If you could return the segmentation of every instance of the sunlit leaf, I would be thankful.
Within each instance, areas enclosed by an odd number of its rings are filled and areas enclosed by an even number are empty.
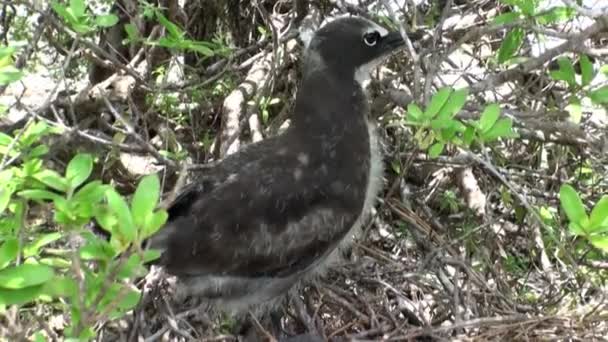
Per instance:
[[[560,201],[561,205],[570,221],[575,222],[581,224],[583,220],[588,219],[583,203],[575,189],[571,186],[567,184],[563,184],[560,189]]]

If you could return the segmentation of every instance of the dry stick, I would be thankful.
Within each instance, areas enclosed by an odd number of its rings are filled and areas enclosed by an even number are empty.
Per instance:
[[[522,204],[533,216],[536,220],[538,224],[533,227],[535,237],[535,241],[540,251],[540,256],[541,266],[548,276],[552,279],[552,265],[547,255],[542,238],[542,234],[540,230],[541,226],[546,229],[548,228],[538,213],[528,201],[526,196],[518,192],[514,185],[501,174],[491,163],[480,157],[472,153],[461,151],[461,153],[465,153],[479,164],[483,166],[506,186],[507,186],[512,193],[517,197]]]
[[[441,65],[439,56],[431,56],[432,61],[429,66],[427,75],[425,75],[425,80],[423,96],[423,103],[427,103],[430,96],[432,82]],[[441,16],[441,17],[433,35],[432,44],[432,49],[435,50],[437,46],[437,40],[442,36],[443,27],[453,3],[453,0],[447,0],[445,3]]]
[[[42,19],[39,23],[34,32],[32,39],[28,41],[28,43],[22,53],[17,59],[14,66],[18,69],[23,69],[25,66],[28,60],[37,47],[38,42],[47,24],[46,20]],[[0,95],[4,93],[9,84],[0,86]],[[46,16],[43,14],[43,18]]]
[[[421,65],[420,67],[421,60],[419,56],[416,52],[411,41],[408,36],[405,27],[401,21],[397,17],[393,10],[386,0],[381,1],[389,14],[389,16],[393,22],[398,23],[401,36],[405,40],[407,49],[413,61],[414,67],[414,85],[413,89],[414,97],[418,97],[420,94]]]
[[[163,156],[148,142],[143,139],[140,135],[136,133],[134,128],[132,124],[118,112],[106,96],[102,92],[102,98],[107,107],[116,119],[122,123],[125,127],[128,134],[136,140],[140,146],[141,146],[161,163],[170,167],[176,168],[176,164],[171,160],[167,159]]]
[[[222,113],[223,117],[222,130],[219,135],[220,139],[220,158],[235,152],[239,149],[240,142],[238,139],[243,125],[240,118],[246,103],[250,99],[267,81],[268,72],[270,61],[272,58],[272,53],[266,53],[262,59],[253,65],[246,78],[224,101]]]

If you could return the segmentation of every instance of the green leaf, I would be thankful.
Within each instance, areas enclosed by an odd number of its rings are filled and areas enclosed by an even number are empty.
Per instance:
[[[484,110],[480,118],[479,125],[480,129],[482,133],[487,133],[494,126],[500,115],[500,108],[498,104],[489,104]]]
[[[70,3],[69,8],[75,17],[79,18],[85,15],[86,5],[84,0],[70,0]]]
[[[95,17],[95,24],[100,27],[111,27],[115,25],[119,22],[119,18],[116,15],[112,14],[103,14],[105,15],[100,15]]]
[[[423,113],[419,106],[413,103],[409,103],[407,107],[407,116],[408,120],[415,122],[420,122],[423,116]]]
[[[41,145],[37,146],[30,151],[28,155],[28,158],[37,158],[47,154],[49,150],[49,148],[45,145]]]
[[[439,119],[444,120],[448,120],[455,116],[462,108],[466,102],[466,100],[468,95],[468,91],[467,87],[462,89],[456,90],[452,92],[449,98],[441,109],[437,117]]]
[[[101,181],[96,180],[85,185],[73,195],[72,199],[75,201],[81,202],[96,203],[100,202],[103,198],[108,187],[107,185],[103,185]]]
[[[14,260],[17,258],[19,251],[19,241],[15,238],[8,238],[0,247],[0,269],[4,269],[7,266]]]
[[[424,113],[425,119],[431,119],[437,115],[441,109],[445,104],[449,98],[452,91],[452,89],[448,87],[441,88],[436,94],[434,94],[431,100]]]
[[[560,6],[556,6],[535,16],[538,23],[542,25],[546,25],[553,24],[566,21],[572,19],[576,12],[572,9],[568,7]]]
[[[142,235],[142,240],[152,235],[158,231],[166,222],[168,218],[168,214],[165,210],[161,210],[147,215],[144,223]]]
[[[585,86],[591,83],[591,82],[595,77],[595,75],[593,65],[587,55],[582,55],[581,54],[579,64],[580,62],[582,81],[582,86]]]
[[[15,82],[19,80],[23,77],[24,73],[22,71],[11,65],[0,68],[0,85],[7,85],[11,83]]]
[[[497,16],[492,20],[493,24],[498,25],[510,24],[516,21],[520,18],[521,14],[517,12],[508,12]]]
[[[127,32],[127,37],[128,37],[130,41],[137,41],[139,38],[139,31],[135,25],[131,23],[129,23],[124,26],[124,27],[126,34]]]
[[[34,175],[34,178],[38,180],[44,184],[54,189],[65,193],[68,189],[68,182],[56,172],[52,170],[46,169]]]
[[[32,302],[39,297],[42,292],[44,285],[39,285],[18,289],[7,289],[0,287],[0,305],[20,305]]]
[[[183,37],[183,33],[181,29],[175,24],[173,23],[163,15],[160,11],[156,11],[156,16],[159,22],[160,23],[166,28],[169,35],[170,36],[176,39],[180,39]]]
[[[159,258],[161,256],[161,252],[157,250],[148,249],[150,250],[145,250],[143,254],[143,261],[144,263],[148,263]]]
[[[15,186],[12,184],[7,184],[5,185],[0,185],[0,215],[3,213],[9,204],[13,194],[15,190]]]
[[[127,204],[123,197],[118,194],[112,187],[106,191],[106,196],[109,206],[118,219],[117,225],[121,236],[130,242],[135,240],[136,235],[136,231],[131,213]]]
[[[68,11],[66,7],[56,1],[51,2],[51,6],[56,13],[67,22],[71,24],[77,22],[77,20],[72,11]]]
[[[593,236],[589,237],[589,240],[593,246],[605,252],[608,252],[608,236],[601,235],[599,236]]]
[[[442,153],[445,146],[445,144],[440,142],[434,144],[429,148],[428,153],[429,157],[434,158],[438,157]]]
[[[57,194],[46,190],[25,190],[19,192],[18,195],[26,199],[33,200],[55,200],[62,197]]]
[[[502,42],[498,52],[498,63],[501,64],[512,58],[519,49],[523,41],[524,35],[524,29],[517,27],[509,31]]]
[[[475,131],[474,127],[468,126],[465,130],[463,134],[463,141],[466,147],[470,146],[473,141],[475,137]]]
[[[93,241],[87,244],[79,249],[79,253],[80,257],[84,260],[97,260],[108,261],[112,259],[116,254],[116,253],[112,247],[108,242],[101,240],[97,241]]]
[[[575,70],[571,60],[570,59],[565,57],[560,57],[557,61],[561,71],[562,71],[565,77],[564,81],[568,83],[570,87],[575,87],[576,85]]]
[[[125,279],[142,276],[146,274],[146,270],[143,266],[140,256],[136,254],[132,254],[125,262],[118,266],[119,268],[117,275],[118,279]]]
[[[589,231],[590,233],[603,231],[603,229],[608,229],[608,195],[604,195],[596,204],[592,210],[590,217]]]
[[[92,171],[93,167],[93,159],[91,155],[87,154],[77,154],[69,163],[66,170],[66,178],[70,185],[73,190],[83,183],[90,175]]]
[[[518,0],[516,5],[520,8],[524,15],[528,16],[532,16],[535,14],[537,3],[537,1],[531,0]]]
[[[567,184],[563,184],[560,189],[560,201],[561,205],[570,221],[580,224],[585,220],[588,219],[584,206],[578,194],[574,188]]]
[[[205,56],[210,57],[215,55],[215,52],[209,47],[205,44],[198,42],[188,41],[185,47],[186,49],[194,51],[199,53]]]
[[[131,206],[131,210],[134,222],[138,227],[142,227],[147,216],[152,213],[158,202],[160,191],[160,183],[157,175],[155,174],[144,176],[138,185],[138,186],[132,200]]]
[[[23,250],[23,254],[25,258],[36,256],[39,254],[41,248],[59,239],[64,235],[58,232],[54,232],[52,233],[48,233],[43,235],[37,239],[33,242],[25,246]]]
[[[0,287],[7,289],[20,289],[43,284],[49,280],[54,276],[54,272],[52,268],[48,266],[39,264],[22,264],[17,266],[0,270]]]
[[[55,277],[44,285],[43,292],[48,295],[52,297],[65,297],[72,298],[78,295],[79,290],[78,285],[74,279],[69,277],[64,277],[58,276]]]
[[[483,139],[486,141],[490,141],[495,140],[499,138],[514,138],[518,136],[512,129],[512,122],[510,118],[502,118],[496,122],[496,123],[487,133],[483,134]]]
[[[589,96],[594,103],[598,104],[603,104],[608,103],[608,85],[607,85],[593,91],[589,92]]]

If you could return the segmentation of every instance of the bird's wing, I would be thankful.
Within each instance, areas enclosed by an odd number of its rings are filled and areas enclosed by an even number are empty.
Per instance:
[[[194,201],[188,208],[187,213],[171,220],[162,233],[166,238],[163,242],[164,254],[161,261],[171,273],[182,275],[215,275],[219,274],[249,277],[267,275],[284,275],[305,268],[339,242],[353,225],[360,213],[362,200],[344,193],[329,193],[328,179],[322,180],[312,167],[304,168],[294,159],[275,157],[260,160],[246,170],[240,170],[237,175],[206,193],[194,192],[184,197]]]

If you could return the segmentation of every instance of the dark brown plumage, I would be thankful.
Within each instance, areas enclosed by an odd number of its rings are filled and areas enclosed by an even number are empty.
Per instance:
[[[161,263],[168,272],[177,276],[191,294],[199,295],[229,310],[240,311],[253,305],[269,303],[288,291],[295,283],[321,271],[337,252],[339,246],[347,245],[373,205],[373,201],[380,187],[382,169],[373,128],[368,123],[368,103],[359,79],[403,43],[398,33],[391,33],[370,21],[355,17],[344,17],[332,21],[314,34],[305,53],[303,76],[297,95],[291,126],[284,134],[247,146],[204,173],[204,178],[187,186],[169,209],[169,222],[150,242],[151,247],[163,249]]]

